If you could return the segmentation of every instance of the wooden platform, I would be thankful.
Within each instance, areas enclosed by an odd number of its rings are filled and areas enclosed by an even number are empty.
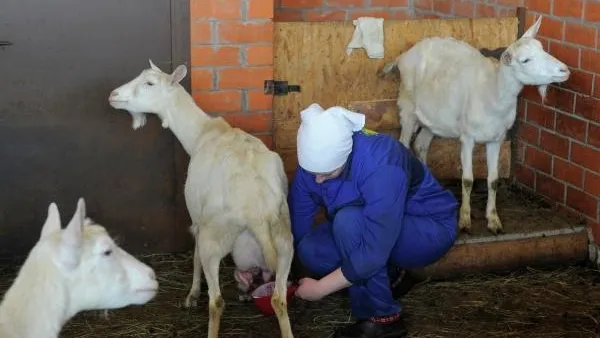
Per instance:
[[[589,237],[586,225],[580,221],[557,212],[540,199],[508,186],[502,186],[498,192],[497,208],[504,226],[505,234],[495,236],[486,229],[485,210],[487,195],[484,189],[472,194],[472,235],[461,234],[454,247],[443,259],[420,272],[433,279],[450,278],[476,272],[498,272],[507,271],[526,266],[565,265],[584,262],[589,259],[588,247]],[[457,187],[452,189],[460,200],[460,191]]]

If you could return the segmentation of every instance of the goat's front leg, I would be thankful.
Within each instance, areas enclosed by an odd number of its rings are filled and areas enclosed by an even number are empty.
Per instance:
[[[199,295],[200,297],[201,290],[200,288],[202,276],[202,266],[199,253],[199,246],[197,240],[195,242],[195,247],[193,259],[193,278],[192,285],[184,304],[185,308],[195,307],[197,306]]]
[[[465,135],[460,137],[461,143],[461,151],[462,181],[462,197],[460,213],[459,226],[460,231],[471,232],[471,193],[473,185],[472,157],[474,146],[474,140],[471,136]]]
[[[486,217],[488,221],[487,227],[492,233],[496,235],[503,232],[503,228],[497,212],[496,203],[496,198],[498,183],[498,166],[501,141],[491,142],[486,144],[486,149],[488,173],[487,181],[488,185],[488,195],[486,211]]]

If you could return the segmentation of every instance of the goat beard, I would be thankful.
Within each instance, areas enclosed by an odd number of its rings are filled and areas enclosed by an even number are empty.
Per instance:
[[[548,85],[541,85],[537,87],[539,93],[541,97],[542,103],[545,103],[546,99]]]
[[[136,130],[142,127],[146,124],[146,117],[144,113],[130,113],[133,119],[132,126],[134,130]]]

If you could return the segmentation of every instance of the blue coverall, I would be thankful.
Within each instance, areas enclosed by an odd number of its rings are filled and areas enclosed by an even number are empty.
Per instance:
[[[296,252],[304,267],[321,278],[340,267],[344,276],[353,284],[349,289],[353,317],[360,319],[398,314],[402,307],[392,296],[388,267],[395,266],[405,269],[424,267],[442,258],[453,245],[457,237],[457,201],[453,194],[438,183],[429,170],[399,142],[390,136],[363,130],[353,133],[353,148],[343,172],[337,177],[319,184],[315,182],[315,176],[298,166],[288,198]],[[310,229],[319,205],[325,206],[328,221]]]

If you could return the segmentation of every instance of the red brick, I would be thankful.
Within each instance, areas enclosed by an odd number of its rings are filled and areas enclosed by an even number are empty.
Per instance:
[[[594,90],[593,94],[595,98],[596,97],[600,98],[600,75],[597,74],[593,77],[595,78],[594,83]]]
[[[587,122],[581,119],[575,118],[566,114],[558,113],[556,120],[556,131],[564,135],[581,141],[585,141],[587,125]]]
[[[409,5],[409,0],[371,0],[371,6],[374,7],[408,7]]]
[[[567,187],[567,195],[566,204],[581,212],[590,217],[597,219],[598,199],[578,189]]]
[[[433,10],[437,12],[448,14],[452,13],[452,4],[451,0],[433,0]]]
[[[588,0],[586,3],[585,11],[584,18],[585,16],[585,21],[599,23],[600,21],[600,3]]]
[[[593,171],[600,173],[600,151],[593,149],[588,146],[573,142],[571,146],[571,160],[575,163],[579,164]]]
[[[552,159],[551,155],[545,152],[543,152],[533,147],[527,147],[525,155],[525,164],[526,164],[535,169],[540,170],[549,174],[551,173]]]
[[[203,44],[212,43],[212,28],[210,22],[192,22],[190,26],[190,41],[192,44],[196,43]]]
[[[528,100],[533,101],[537,103],[541,103],[541,98],[537,89],[537,87],[529,85],[525,85],[523,89],[520,94],[522,97]]]
[[[213,69],[200,68],[192,68],[191,73],[191,84],[193,90],[206,90],[213,89],[213,79],[214,73]]]
[[[497,2],[499,5],[515,7],[524,5],[524,0],[497,0]]]
[[[549,86],[547,92],[545,106],[553,107],[565,112],[569,113],[573,112],[574,103],[575,101],[575,93],[561,89],[555,86]]]
[[[398,10],[392,11],[392,19],[397,20],[407,20],[412,19],[414,18],[410,10],[411,9],[400,9]]]
[[[273,43],[273,26],[272,22],[264,23],[242,22],[229,22],[225,21],[218,24],[219,40],[220,43],[257,43],[264,42]]]
[[[595,27],[579,24],[569,23],[565,23],[565,40],[573,43],[589,47],[596,48],[596,33],[597,29]]]
[[[274,7],[273,0],[248,0],[248,8],[247,17],[250,19],[272,19],[274,16]]]
[[[517,104],[517,119],[520,121],[525,121],[526,119],[526,100],[521,97],[518,97]]]
[[[274,21],[281,22],[293,22],[304,21],[304,19],[303,12],[298,10],[283,10],[279,9],[275,12]]]
[[[585,188],[584,190],[590,194],[597,197],[600,197],[600,175],[598,175],[589,171],[585,171],[585,182],[584,184]]]
[[[522,141],[522,140],[518,138],[514,141],[516,141],[515,158],[516,163],[524,164],[525,152],[526,148],[529,147],[527,143]]]
[[[243,130],[251,134],[256,133],[266,133],[271,132],[272,128],[273,121],[271,112],[266,113],[246,113],[226,114],[222,117],[232,126]]]
[[[529,123],[523,122],[525,123],[521,123],[518,127],[518,137],[532,145],[538,145],[538,142],[539,128]]]
[[[274,150],[273,136],[269,134],[260,134],[256,135],[253,136],[255,136],[261,140],[269,149]]]
[[[475,13],[476,17],[492,17],[496,16],[496,7],[492,5],[488,4],[481,3],[477,3]]]
[[[455,15],[469,18],[474,16],[475,11],[475,7],[473,2],[472,2],[455,1],[453,10]]]
[[[241,0],[191,0],[190,6],[191,18],[196,19],[211,19],[234,20],[240,20],[242,17],[242,9]]]
[[[215,46],[192,46],[191,53],[191,60],[192,66],[215,66],[240,65],[240,47],[226,46],[221,47]]]
[[[536,178],[536,192],[551,199],[552,200],[558,202],[564,202],[565,198],[565,184],[556,180],[549,176],[541,173],[537,173]]]
[[[415,9],[429,10],[433,10],[433,0],[414,0],[414,5]]]
[[[328,3],[329,7],[342,7],[346,8],[353,7],[363,7],[365,4],[365,0],[329,0]]]
[[[497,9],[498,17],[512,17],[516,16],[516,9],[514,8],[499,8]]]
[[[555,0],[554,3],[553,13],[555,16],[576,18],[578,19],[582,18],[583,12],[583,4],[584,4],[582,0]]]
[[[587,143],[596,147],[600,148],[600,125],[595,125],[597,124],[590,123],[589,126]]]
[[[569,183],[579,187],[583,187],[583,172],[584,172],[582,168],[567,161],[565,161],[557,157],[554,157],[553,170],[553,176],[558,179]]]
[[[516,181],[529,187],[533,189],[534,188],[535,180],[535,171],[531,169],[520,164],[515,164],[515,172]]]
[[[563,44],[560,42],[556,42],[552,41],[550,44],[550,53],[555,57],[571,67],[579,68],[580,60],[580,48],[573,47]]]
[[[241,88],[263,88],[265,80],[273,78],[273,67],[250,67],[248,68],[226,68],[218,70],[219,78],[218,88],[222,89]]]
[[[600,122],[600,100],[596,99],[592,97],[588,96],[577,95],[576,100],[575,111],[577,115],[581,116],[593,121]]]
[[[538,35],[558,40],[562,40],[564,32],[564,21],[554,19],[547,17],[542,18],[542,23],[538,32]],[[549,0],[542,0],[547,1]]]
[[[272,110],[273,96],[264,94],[263,90],[247,90],[248,104],[248,110],[251,111],[268,110]]]
[[[356,19],[360,17],[374,17],[378,18],[391,19],[392,15],[393,14],[389,11],[383,10],[355,10],[357,11],[352,11],[350,14],[350,19],[352,20]]]
[[[588,72],[570,68],[571,74],[568,80],[563,83],[559,84],[560,87],[564,88],[586,95],[591,95],[594,78],[593,74]]]
[[[314,8],[323,6],[324,0],[282,0],[281,5],[282,7],[297,8]]]
[[[568,158],[569,152],[569,141],[568,139],[541,129],[540,142],[540,148],[545,150],[554,155],[559,156],[563,158]]]
[[[554,129],[555,112],[549,109],[535,103],[531,102],[527,102],[527,121],[535,123],[539,125],[550,129]]]
[[[528,11],[540,12],[548,14],[550,14],[551,10],[552,4],[551,0],[525,0],[525,7],[527,7]],[[565,1],[563,0],[558,0],[561,1]],[[545,21],[545,17],[543,20]],[[542,25],[544,24],[543,22]]]
[[[246,58],[248,65],[273,65],[273,45],[248,45],[245,50]]]
[[[237,90],[221,90],[219,91],[207,91],[195,92],[193,96],[196,103],[199,107],[208,113],[221,112],[226,112],[241,111],[241,91]]]
[[[305,15],[306,15],[306,21],[312,21],[310,22],[319,21],[344,21],[346,17],[346,11],[338,10],[339,11],[316,10],[314,11],[307,11]]]
[[[581,54],[581,68],[595,73],[600,73],[600,52],[594,51],[592,50],[582,49]]]

